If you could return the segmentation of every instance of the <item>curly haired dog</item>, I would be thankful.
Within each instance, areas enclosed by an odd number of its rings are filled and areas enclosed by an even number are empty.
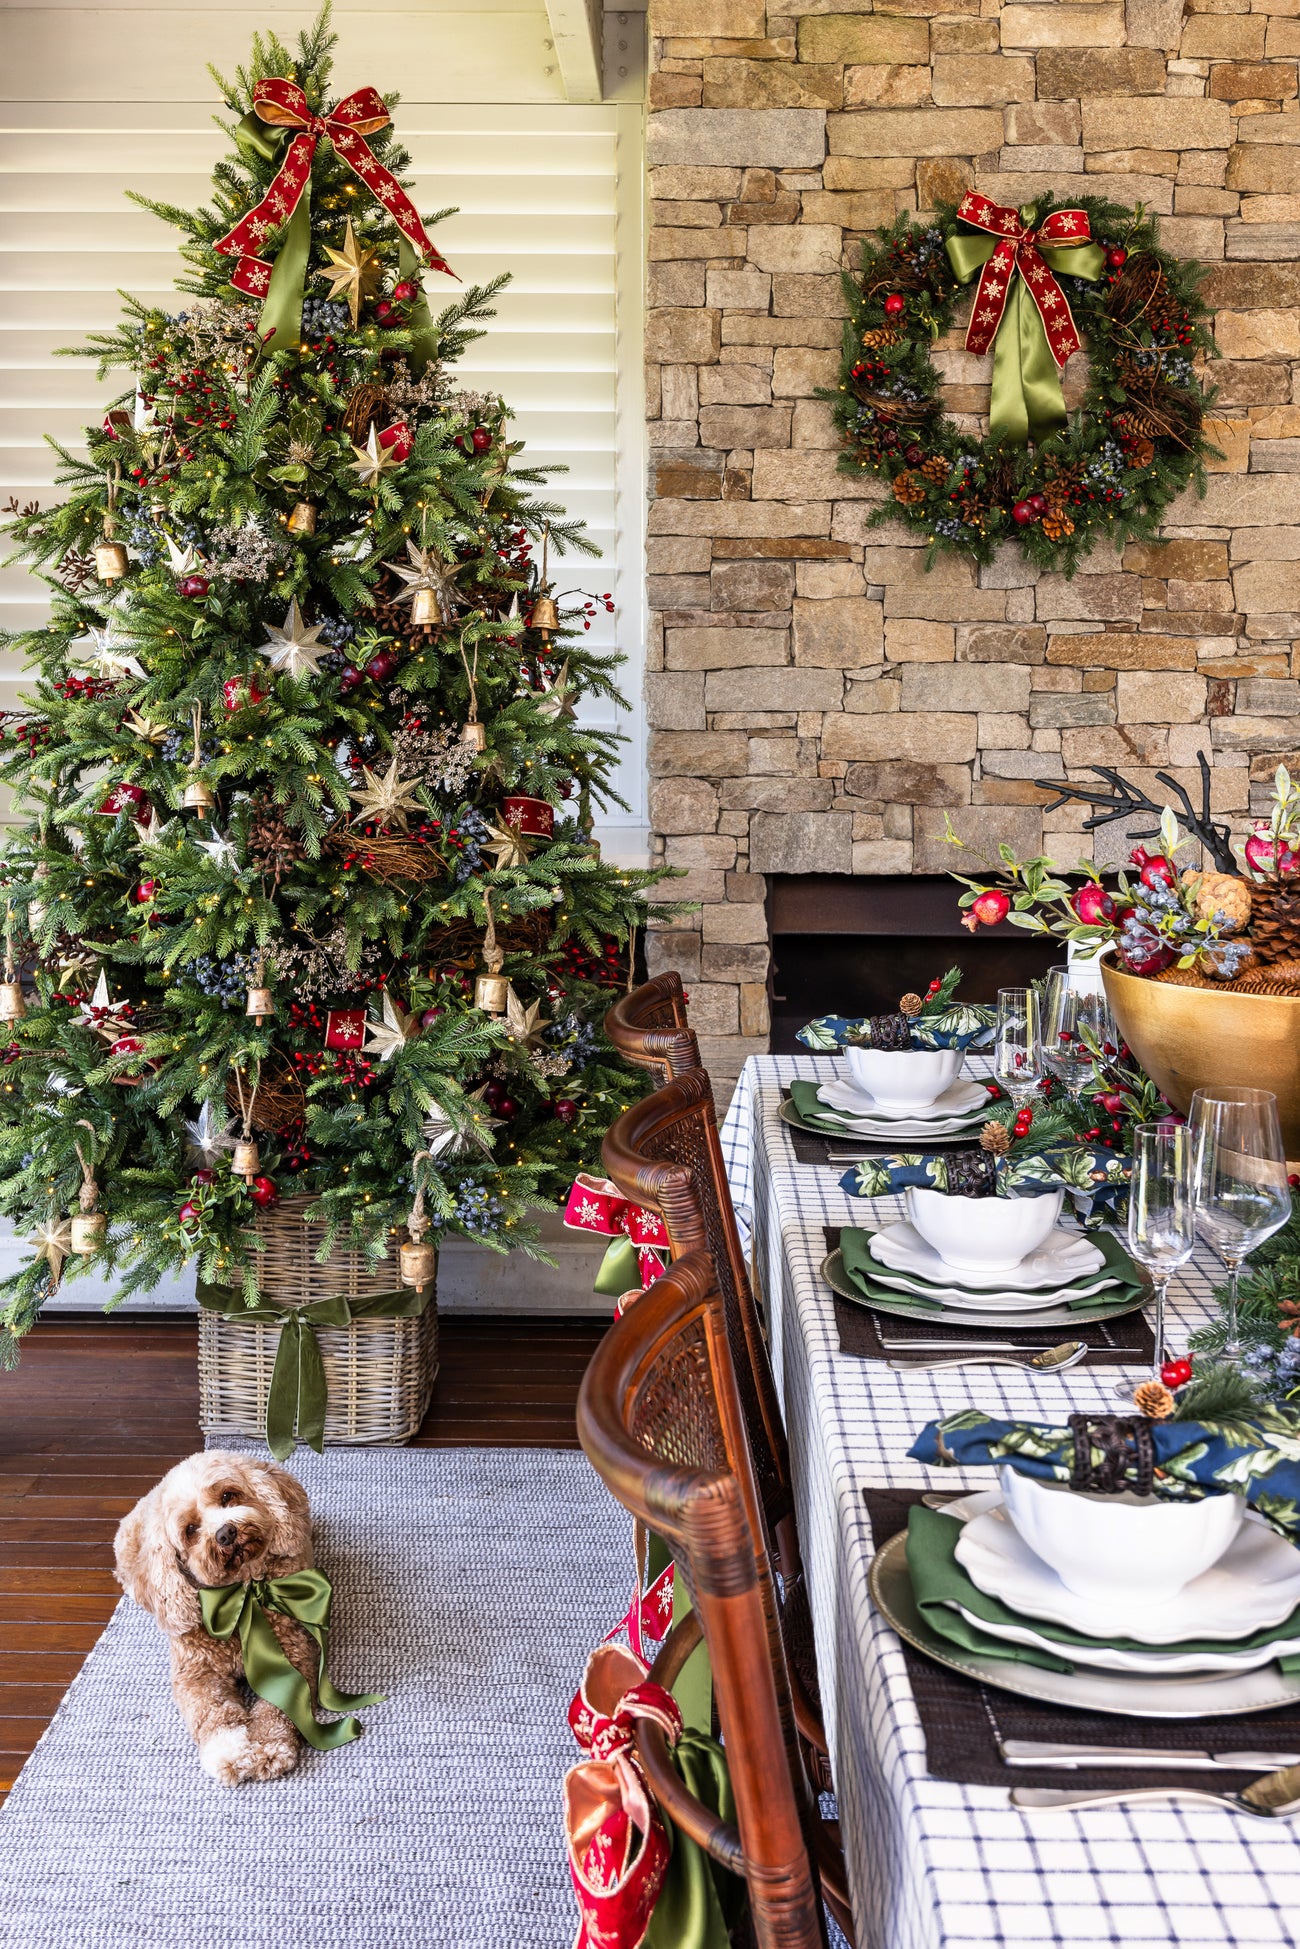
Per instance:
[[[207,1771],[221,1786],[275,1778],[292,1771],[300,1756],[301,1738],[284,1713],[246,1688],[239,1639],[215,1640],[202,1626],[198,1588],[290,1575],[314,1564],[308,1496],[296,1478],[281,1468],[235,1452],[211,1451],[192,1455],[169,1471],[120,1523],[115,1539],[116,1575],[128,1595],[153,1615],[170,1643],[173,1694]],[[268,1616],[284,1653],[315,1689],[318,1646],[300,1624],[273,1610]]]

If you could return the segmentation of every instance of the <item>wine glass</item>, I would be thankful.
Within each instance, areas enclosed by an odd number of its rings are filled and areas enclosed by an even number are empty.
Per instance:
[[[1224,1353],[1229,1359],[1241,1354],[1237,1317],[1237,1288],[1240,1266],[1253,1250],[1286,1223],[1292,1207],[1275,1093],[1250,1087],[1218,1086],[1196,1090],[1188,1117],[1193,1149],[1194,1194],[1198,1232],[1210,1243],[1229,1271]]]
[[[1193,1173],[1193,1141],[1187,1126],[1169,1120],[1135,1126],[1132,1135],[1132,1170],[1129,1186],[1127,1242],[1130,1255],[1151,1272],[1156,1297],[1153,1378],[1159,1379],[1164,1359],[1164,1327],[1168,1284],[1174,1270],[1189,1259],[1194,1249],[1196,1232]],[[1131,1394],[1129,1383],[1118,1384],[1117,1392]]]
[[[1090,1040],[1103,1051],[1117,1047],[1115,1028],[1103,994],[1071,987],[1062,979],[1049,979],[1043,1054],[1048,1071],[1058,1079],[1077,1105],[1093,1074],[1094,1060]]]
[[[1035,1096],[1043,1077],[1043,1060],[1039,996],[1033,988],[1005,988],[998,991],[994,1051],[994,1072],[996,1079],[1018,1110]]]

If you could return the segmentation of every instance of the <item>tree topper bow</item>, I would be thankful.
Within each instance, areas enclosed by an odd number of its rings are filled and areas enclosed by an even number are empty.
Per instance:
[[[955,274],[965,284],[980,273],[966,338],[966,349],[979,355],[994,347],[990,437],[1021,446],[1063,429],[1067,422],[1059,372],[1082,341],[1058,276],[1071,275],[1091,280],[1101,276],[1105,255],[1091,239],[1088,214],[1083,209],[1058,209],[1036,224],[1037,204],[1011,210],[972,192],[959,203],[956,218],[984,236],[958,232],[947,238],[945,248]]]
[[[389,125],[392,119],[381,96],[371,87],[360,88],[319,116],[310,109],[303,89],[294,81],[275,77],[255,84],[252,109],[235,132],[242,151],[266,161],[275,161],[281,138],[270,130],[293,131],[266,195],[214,244],[216,252],[239,259],[229,281],[236,290],[265,299],[260,326],[265,347],[278,350],[299,344],[303,287],[311,240],[309,205],[311,168],[317,142],[323,135],[389,214],[402,234],[401,262],[404,275],[414,270],[418,257],[432,269],[455,276],[426,234],[415,206],[392,174],[380,164],[363,137]],[[433,328],[422,296],[411,308],[411,322],[418,339]],[[283,235],[274,265],[257,254],[282,225]],[[421,358],[428,358],[431,348],[421,347]]]

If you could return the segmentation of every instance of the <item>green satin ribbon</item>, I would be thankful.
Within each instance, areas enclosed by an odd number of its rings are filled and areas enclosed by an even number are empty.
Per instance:
[[[705,1851],[670,1823],[666,1822],[672,1850],[664,1882],[644,1938],[644,1949],[727,1949],[745,1908],[744,1883],[712,1860]],[[687,1729],[672,1750],[673,1764],[689,1790],[705,1807],[727,1821],[735,1823],[735,1805],[725,1753],[715,1738]]]
[[[310,198],[311,183],[309,174],[293,214],[282,230],[258,327],[263,353],[300,348],[302,308],[311,242]],[[420,279],[420,263],[412,244],[399,232],[399,278],[417,283],[417,297],[408,304],[408,318],[414,340],[407,356],[412,372],[418,377],[438,352],[439,340]],[[235,142],[248,163],[260,161],[277,168],[284,150],[299,130],[274,129],[250,111],[235,128]]]
[[[1060,376],[1043,321],[1023,278],[1016,270],[994,341],[990,429],[990,439],[1020,446],[1038,442],[1065,428],[1067,421]],[[945,248],[954,272],[962,283],[971,283],[1004,240],[996,237],[962,232],[946,238]],[[1094,280],[1102,274],[1105,256],[1097,244],[1067,246],[1045,245],[1039,240],[1037,250],[1054,273]],[[1027,228],[1032,222],[1037,208],[1023,205],[1018,214]]]
[[[593,1291],[604,1296],[620,1298],[624,1293],[641,1288],[642,1283],[637,1248],[624,1233],[613,1239],[605,1252],[594,1281]]]
[[[300,1307],[283,1307],[264,1297],[254,1308],[246,1306],[241,1290],[199,1281],[197,1285],[198,1304],[233,1321],[278,1326],[281,1330],[268,1393],[265,1434],[268,1448],[279,1461],[292,1453],[296,1439],[323,1453],[327,1392],[324,1364],[316,1334],[316,1327],[345,1328],[356,1320],[369,1317],[420,1318],[429,1303],[433,1287],[406,1288],[360,1297],[333,1295]]]
[[[382,1703],[384,1694],[343,1694],[334,1687],[326,1669],[332,1589],[327,1576],[315,1569],[305,1569],[289,1576],[198,1590],[204,1627],[212,1637],[224,1640],[238,1632],[246,1681],[255,1693],[282,1711],[311,1747],[321,1751],[332,1750],[357,1738],[363,1727],[354,1716],[323,1725],[316,1721],[309,1682],[287,1657],[266,1613],[271,1608],[299,1623],[318,1644],[320,1656],[316,1690],[320,1706],[326,1711],[351,1713],[353,1708]]]

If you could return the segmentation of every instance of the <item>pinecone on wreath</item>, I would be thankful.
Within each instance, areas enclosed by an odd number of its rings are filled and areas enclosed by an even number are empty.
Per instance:
[[[1258,962],[1266,966],[1300,960],[1300,887],[1294,880],[1269,879],[1252,883],[1250,890],[1250,936]]]
[[[946,483],[951,469],[949,461],[940,455],[933,455],[923,462],[918,472],[931,484],[940,485]]]
[[[1057,509],[1050,509],[1042,518],[1041,525],[1043,533],[1053,542],[1063,541],[1074,532],[1074,523],[1064,512]]]
[[[893,484],[893,493],[896,500],[905,505],[914,505],[924,500],[926,491],[923,483],[912,472],[904,471],[895,477]]]
[[[898,343],[903,334],[897,327],[887,325],[876,328],[871,328],[861,334],[861,345],[867,349],[886,349]]]

